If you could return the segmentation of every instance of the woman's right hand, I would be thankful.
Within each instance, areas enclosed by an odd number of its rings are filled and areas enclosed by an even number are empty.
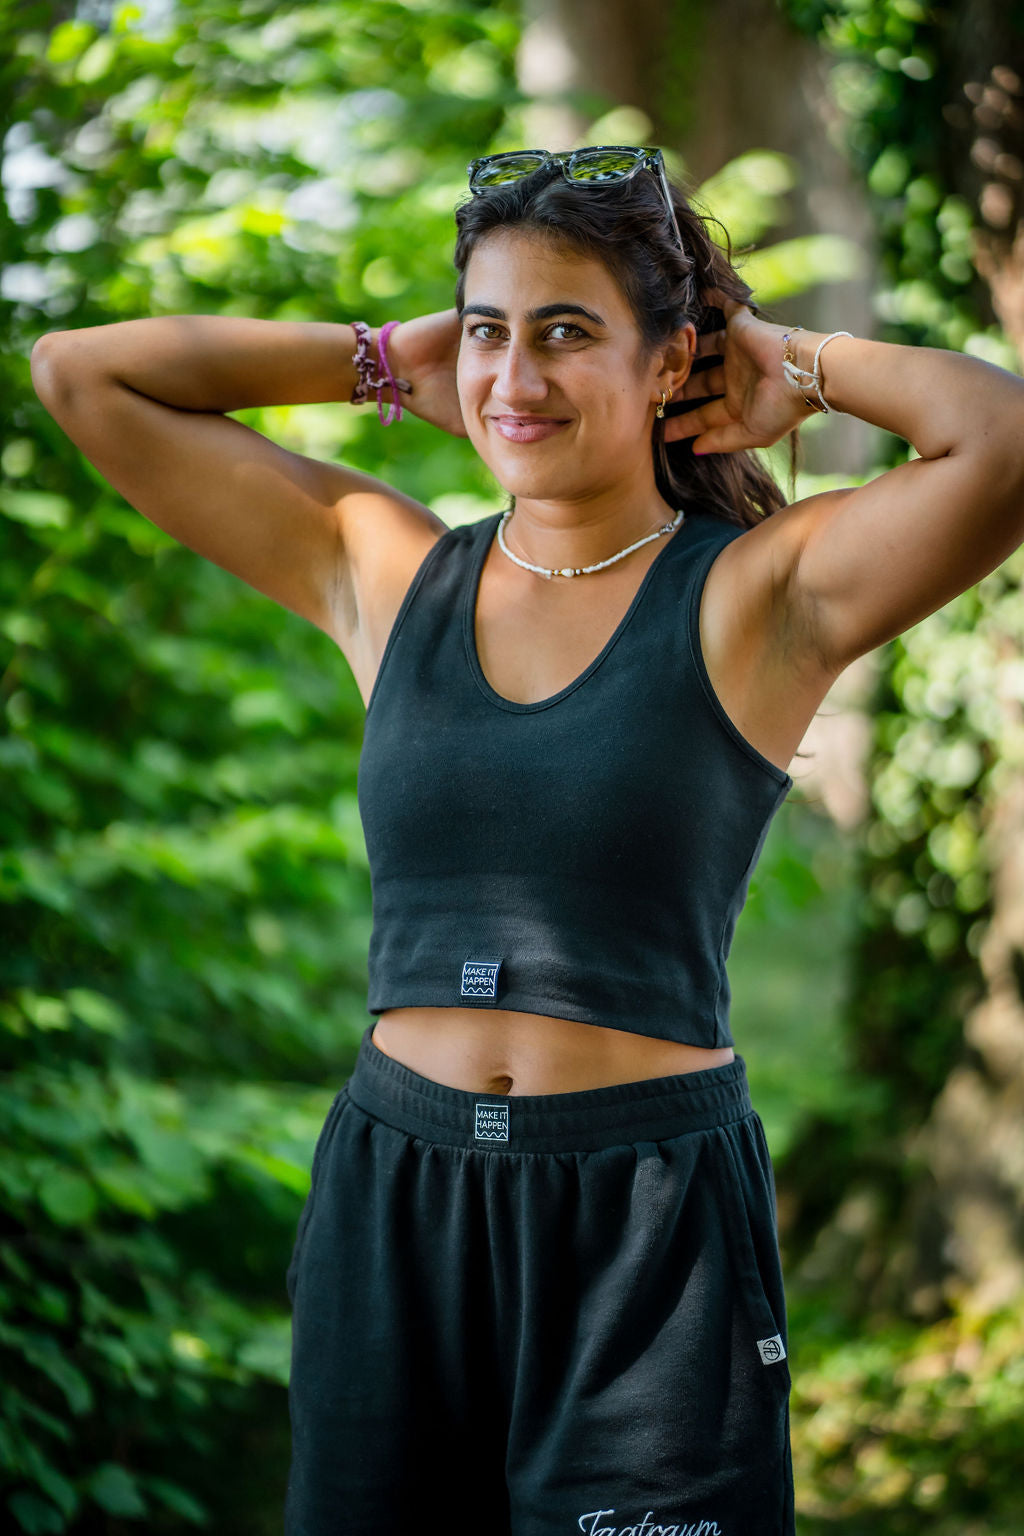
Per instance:
[[[467,437],[457,391],[456,370],[462,330],[457,310],[452,308],[403,322],[390,332],[387,342],[388,363],[395,378],[407,380],[412,386],[411,392],[399,391],[402,407],[428,422],[455,436]],[[372,331],[373,348],[376,352],[379,330]],[[381,397],[386,400],[392,391],[384,390]],[[375,402],[376,394],[372,391],[370,399]]]

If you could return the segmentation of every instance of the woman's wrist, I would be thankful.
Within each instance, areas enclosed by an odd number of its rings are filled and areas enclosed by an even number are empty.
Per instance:
[[[884,342],[842,331],[823,332],[767,324],[755,318],[740,323],[734,313],[729,324],[739,324],[746,338],[740,346],[760,373],[759,384],[774,380],[770,418],[774,422],[780,398],[792,401],[792,426],[799,425],[815,407],[810,402],[814,390],[796,388],[783,371],[784,339],[788,333],[795,366],[808,379],[813,377],[817,359],[820,388],[829,410],[846,414],[910,442],[921,459],[950,454],[956,445],[998,442],[1019,460],[1020,418],[1024,382],[1011,372],[953,350]],[[786,426],[767,441],[775,441],[792,427]]]
[[[793,327],[785,334],[783,358],[792,364],[784,373],[788,383],[795,393],[801,396],[810,410],[819,412],[843,410],[836,400],[836,393],[829,394],[828,369],[835,361],[834,349],[841,346],[845,339],[855,340],[848,332],[814,332],[801,327]]]
[[[356,339],[353,361],[357,379],[349,399],[351,404],[360,405],[376,400],[379,418],[384,426],[401,420],[401,394],[411,394],[412,386],[407,380],[396,375],[389,352],[395,331],[399,328],[400,322],[394,321],[387,322],[377,330],[371,329],[365,322],[352,322],[352,329]],[[388,415],[384,414],[385,394],[389,404]]]

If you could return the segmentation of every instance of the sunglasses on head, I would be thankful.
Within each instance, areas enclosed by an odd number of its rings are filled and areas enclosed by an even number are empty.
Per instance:
[[[474,196],[522,179],[544,165],[557,164],[566,182],[583,186],[631,180],[639,171],[648,170],[657,178],[679,248],[684,249],[673,207],[661,150],[657,148],[621,146],[592,146],[566,152],[550,152],[542,150],[513,151],[486,156],[474,160],[468,165],[469,187]]]

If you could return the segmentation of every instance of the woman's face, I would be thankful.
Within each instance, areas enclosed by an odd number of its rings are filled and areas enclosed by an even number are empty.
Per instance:
[[[476,246],[467,266],[457,380],[462,413],[469,438],[502,487],[520,499],[580,501],[622,485],[634,495],[639,485],[652,486],[651,421],[662,386],[658,378],[662,357],[643,358],[640,334],[626,298],[603,263],[567,250],[542,236],[503,229],[485,237]]]

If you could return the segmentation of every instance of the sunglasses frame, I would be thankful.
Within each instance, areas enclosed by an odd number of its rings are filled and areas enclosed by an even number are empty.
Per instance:
[[[636,158],[632,167],[607,179],[617,181],[629,181],[640,171],[648,169],[657,177],[677,242],[682,251],[684,247],[669,190],[662,149],[649,146],[601,145],[583,147],[577,150],[554,152],[538,149],[511,151],[480,157],[471,161],[467,169],[470,191],[476,197],[510,182],[479,186],[475,184],[477,173],[486,166],[526,156],[536,157],[536,164],[525,175],[548,164],[557,164],[565,180],[573,186],[589,185],[587,178],[576,178],[570,173],[576,158],[602,152],[630,153]],[[521,180],[525,177],[517,177],[512,180]]]

